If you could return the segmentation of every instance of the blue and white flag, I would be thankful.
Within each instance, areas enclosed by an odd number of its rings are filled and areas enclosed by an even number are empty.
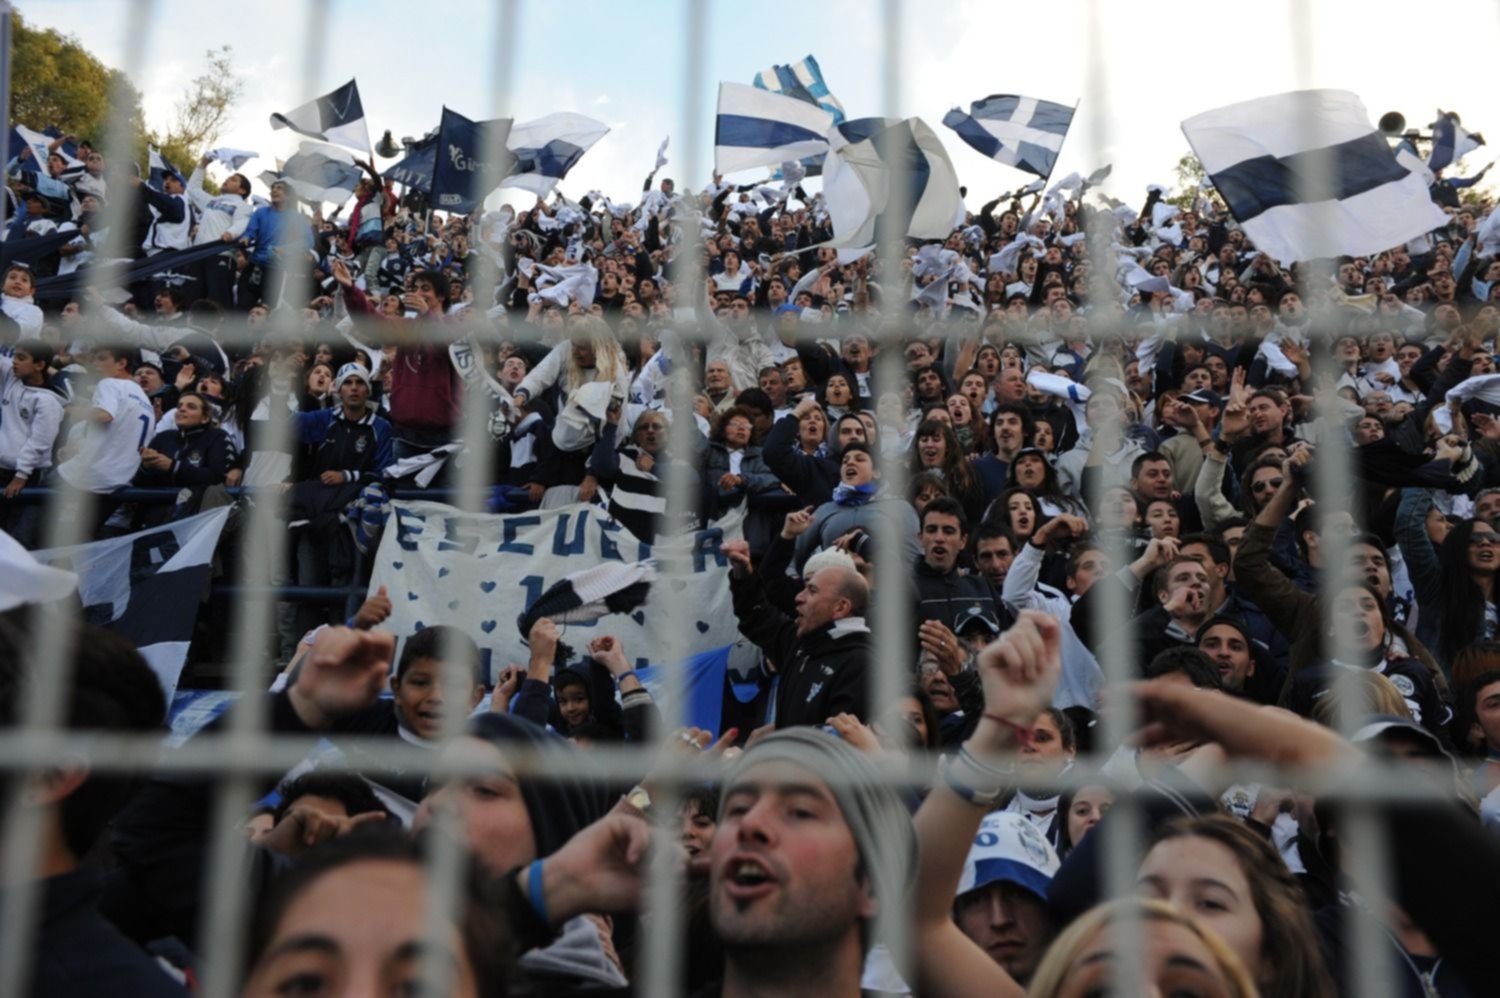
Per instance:
[[[258,157],[258,153],[253,151],[237,149],[229,147],[219,147],[209,151],[206,155],[210,158],[222,164],[231,170],[239,170],[250,160]]]
[[[490,148],[504,148],[512,125],[511,119],[496,119],[488,121],[474,121],[444,107],[440,123],[431,190],[433,209],[458,213],[469,213],[514,168],[515,156],[505,149],[506,162],[491,165],[486,161]]]
[[[831,114],[835,124],[845,121],[845,110],[840,101],[832,95],[824,79],[817,61],[811,54],[798,62],[787,65],[775,65],[756,74],[753,84],[757,88],[795,98],[820,107]]]
[[[715,167],[718,172],[725,174],[761,166],[775,167],[786,161],[826,153],[829,147],[827,132],[833,125],[833,115],[816,105],[751,86],[725,82],[720,84],[715,140]]]
[[[517,161],[502,186],[524,189],[541,197],[548,195],[590,148],[611,130],[607,125],[579,114],[563,112],[512,126],[507,143]]]
[[[305,141],[300,143],[298,152],[283,163],[279,172],[263,171],[258,178],[268,185],[279,179],[289,184],[299,197],[310,202],[341,204],[348,200],[363,175],[349,151],[324,143]]]
[[[438,143],[438,133],[435,129],[421,139],[406,145],[404,157],[397,163],[385,169],[384,176],[392,181],[423,192],[430,191]]]
[[[1259,98],[1199,114],[1181,123],[1186,138],[1229,209],[1258,248],[1284,264],[1302,260],[1373,254],[1401,245],[1447,223],[1447,217],[1432,201],[1423,178],[1398,162],[1385,137],[1371,123],[1369,114],[1357,95],[1339,90],[1305,90]]]
[[[329,93],[285,113],[273,113],[269,119],[274,129],[288,128],[305,136],[371,154],[371,145],[364,112],[355,79]]]
[[[945,115],[942,123],[959,133],[966,143],[982,154],[1000,162],[1042,177],[1050,175],[1076,109],[1067,105],[1016,95],[994,95],[972,103],[967,114],[956,107]]]
[[[166,176],[173,175],[185,183],[186,176],[164,157],[156,147],[150,146],[148,150],[149,174],[149,185],[158,190],[162,190],[162,182]]]
[[[76,573],[85,621],[107,628],[130,640],[157,674],[169,705],[173,702],[175,689],[187,656],[200,602],[210,582],[213,556],[231,507],[224,507],[134,534],[76,546],[35,552],[36,561]]]
[[[1467,132],[1454,117],[1439,109],[1437,118],[1431,126],[1433,132],[1432,149],[1427,165],[1434,171],[1442,169],[1461,159],[1486,142],[1480,134]]]
[[[847,144],[829,154],[824,167],[824,195],[834,236],[827,244],[836,247],[865,247],[877,242],[882,218],[904,238],[946,238],[963,206],[957,175],[939,138],[925,122],[914,117],[886,127],[868,138]],[[900,218],[888,213],[900,211]]]

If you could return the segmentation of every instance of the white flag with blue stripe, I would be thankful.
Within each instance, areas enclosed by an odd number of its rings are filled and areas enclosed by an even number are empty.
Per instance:
[[[751,86],[726,82],[720,84],[715,140],[715,165],[718,172],[725,174],[761,166],[777,166],[786,161],[826,153],[829,147],[827,133],[834,123],[832,115],[818,106]]]
[[[524,189],[541,197],[547,196],[589,149],[610,130],[606,124],[579,114],[561,111],[536,120],[512,126],[506,143],[518,160],[502,186]]]
[[[1044,177],[1050,175],[1074,114],[1075,107],[1029,97],[1014,95],[993,95],[971,103],[968,113],[954,107],[944,118],[943,123],[958,133],[966,143],[982,154],[1010,166]]]
[[[944,238],[951,233],[963,205],[957,175],[938,136],[920,117],[897,122],[862,140],[849,143],[829,154],[824,167],[824,196],[833,236],[825,245],[848,248],[869,246],[877,241],[882,219],[904,238]]]
[[[1439,110],[1437,119],[1431,124],[1433,135],[1431,153],[1428,160],[1428,167],[1433,170],[1440,170],[1456,162],[1486,142],[1480,134],[1467,132],[1455,117]]]
[[[834,123],[841,123],[846,119],[843,105],[829,90],[817,61],[811,54],[798,62],[786,65],[776,65],[762,71],[755,76],[754,85],[758,88],[798,99],[817,105],[832,114]]]
[[[1431,200],[1424,179],[1399,162],[1384,136],[1372,125],[1367,110],[1356,94],[1335,90],[1306,90],[1264,97],[1205,112],[1181,122],[1184,135],[1229,209],[1258,248],[1284,264],[1305,260],[1378,253],[1403,244],[1447,223],[1447,217]],[[1316,183],[1322,189],[1314,194],[1307,188]]]

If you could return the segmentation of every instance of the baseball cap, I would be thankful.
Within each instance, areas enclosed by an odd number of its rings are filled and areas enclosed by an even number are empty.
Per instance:
[[[983,606],[975,603],[959,613],[955,618],[952,624],[952,629],[955,635],[961,635],[976,627],[982,628],[991,635],[998,635],[1002,631],[997,619],[991,614],[986,612]]]
[[[339,370],[335,380],[335,391],[337,391],[347,379],[353,377],[362,380],[367,387],[371,387],[371,377],[369,371],[360,364],[353,362],[345,363]]]
[[[1057,855],[1042,833],[1024,815],[1008,812],[996,812],[984,816],[965,863],[957,891],[957,897],[997,882],[1012,882],[1046,901],[1050,884],[1060,865]]]
[[[1204,388],[1180,396],[1181,400],[1193,403],[1210,405],[1222,409],[1224,404],[1221,396],[1212,389]]]

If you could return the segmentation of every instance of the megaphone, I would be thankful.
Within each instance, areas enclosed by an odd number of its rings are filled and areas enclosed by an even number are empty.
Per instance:
[[[1390,137],[1400,136],[1405,130],[1407,124],[1403,114],[1396,111],[1390,111],[1381,116],[1378,122],[1379,131]]]
[[[375,150],[377,154],[384,158],[394,158],[402,151],[402,147],[397,145],[393,139],[392,131],[388,129],[384,133]]]

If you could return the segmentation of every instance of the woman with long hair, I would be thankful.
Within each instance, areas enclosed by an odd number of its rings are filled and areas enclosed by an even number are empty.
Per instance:
[[[1176,819],[1159,828],[1137,874],[1138,891],[1145,897],[1168,902],[1220,936],[1232,948],[1263,994],[1331,998],[1336,993],[1320,948],[1314,921],[1301,887],[1269,840],[1224,814]]]
[[[1218,935],[1172,905],[1156,900],[1122,899],[1097,906],[1075,920],[1053,942],[1033,976],[1026,994],[1032,998],[1086,998],[1117,993],[1135,993],[1134,983],[1114,980],[1122,970],[1117,955],[1122,941],[1113,931],[1117,923],[1126,919],[1134,920],[1142,949],[1139,958],[1151,993],[1166,995],[1221,995],[1230,998],[1259,998],[1260,992],[1235,952]]]
[[[984,499],[982,486],[971,469],[956,435],[951,427],[937,420],[928,418],[919,425],[914,440],[911,471],[913,475],[924,473],[936,474],[943,480],[950,495],[961,503],[970,522],[978,522],[984,511]]]
[[[1420,608],[1419,641],[1427,632],[1427,619],[1433,616],[1432,642],[1427,642],[1444,668],[1451,667],[1463,649],[1476,641],[1494,639],[1500,629],[1496,606],[1496,574],[1500,569],[1500,535],[1487,521],[1469,520],[1451,528],[1438,551],[1439,575],[1439,600],[1435,615],[1426,607]]]

